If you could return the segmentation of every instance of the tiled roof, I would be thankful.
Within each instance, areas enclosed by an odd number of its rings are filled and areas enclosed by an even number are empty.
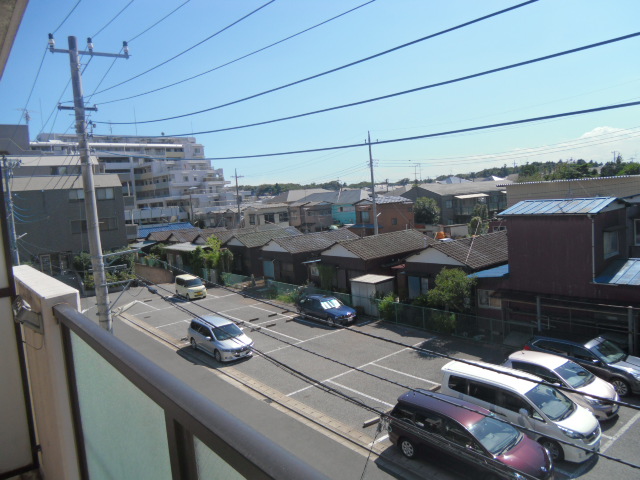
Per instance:
[[[371,195],[366,190],[358,189],[353,189],[349,190],[345,190],[332,192],[316,193],[309,195],[300,200],[302,202],[328,202],[334,204],[348,204],[350,205],[364,199],[368,199]]]
[[[170,240],[172,236],[177,243],[191,242],[201,233],[200,229],[191,227],[193,228],[187,229],[178,230],[158,231],[149,233],[146,240],[160,242]]]
[[[340,242],[342,246],[363,260],[367,260],[394,255],[409,253],[423,249],[436,241],[415,230],[411,229],[371,236]]]
[[[224,229],[218,230],[216,229],[212,231],[210,235],[207,235],[207,238],[212,235],[218,238],[222,244],[223,244],[236,234],[252,233],[269,230],[274,230],[282,228],[281,226],[277,225],[269,224],[264,225],[254,226],[245,228],[228,230]]]
[[[433,248],[473,269],[482,269],[508,262],[507,231],[503,230],[470,238],[465,238],[446,242],[438,241],[429,248]]]
[[[186,229],[193,229],[194,227],[188,222],[176,222],[178,223],[162,224],[143,225],[139,227],[138,238],[147,238],[149,234],[153,232],[164,231],[170,231]]]
[[[593,197],[589,198],[555,199],[527,200],[519,202],[506,210],[500,213],[499,216],[532,215],[564,215],[569,214],[573,215],[580,214],[584,215],[598,213],[616,201],[617,197]]]
[[[386,195],[382,196],[378,195],[376,197],[376,204],[386,204],[401,203],[405,203],[409,204],[414,202],[407,198],[400,196]],[[368,199],[362,201],[363,204],[367,202],[372,203],[372,200]]]
[[[274,239],[273,241],[292,254],[305,252],[318,251],[327,248],[340,241],[358,239],[360,237],[347,229],[339,229],[328,231]]]
[[[277,238],[299,235],[303,235],[294,227],[283,228],[263,231],[246,233],[237,233],[232,236],[242,243],[246,248],[251,248],[263,246],[271,240]]]

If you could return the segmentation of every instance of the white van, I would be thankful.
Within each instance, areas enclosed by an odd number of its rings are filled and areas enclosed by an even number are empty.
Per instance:
[[[198,298],[205,298],[207,294],[206,288],[201,279],[195,276],[189,274],[177,275],[175,279],[176,296],[183,297],[188,300],[192,300]]]
[[[601,432],[598,420],[586,409],[578,405],[561,392],[549,385],[534,383],[541,382],[540,378],[518,370],[481,362],[464,363],[452,360],[442,368],[443,376],[441,392],[448,395],[474,403],[491,411],[508,422],[539,433],[539,436],[526,430],[525,433],[535,439],[548,450],[554,461],[565,459],[571,462],[583,462],[590,458],[600,448]],[[555,438],[589,450],[587,451],[559,442]],[[487,366],[493,370],[480,367]]]

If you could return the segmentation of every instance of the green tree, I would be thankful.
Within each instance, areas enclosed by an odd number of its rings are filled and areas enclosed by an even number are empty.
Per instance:
[[[434,308],[444,309],[457,312],[464,312],[469,310],[472,290],[475,283],[475,278],[469,278],[463,270],[459,269],[448,269],[444,268],[437,276],[435,282],[435,287],[428,292],[427,296],[428,304]]]
[[[438,223],[440,219],[440,209],[435,199],[425,197],[418,197],[414,205],[415,222],[433,225]]]
[[[482,218],[478,216],[472,217],[468,226],[468,231],[469,235],[480,235],[486,233],[488,229],[488,225],[486,221],[485,223]]]
[[[473,218],[474,217],[480,217],[485,222],[488,218],[488,208],[486,204],[487,203],[479,203],[477,204],[476,204],[472,213]]]

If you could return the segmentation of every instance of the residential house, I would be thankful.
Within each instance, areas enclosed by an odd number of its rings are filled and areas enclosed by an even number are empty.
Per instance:
[[[400,195],[415,202],[417,198],[425,197],[434,199],[440,209],[441,215],[440,223],[447,225],[467,223],[471,220],[474,209],[479,203],[487,206],[489,217],[503,210],[507,204],[506,185],[511,184],[507,179],[499,181],[479,181],[447,184],[427,183],[416,186],[405,186],[390,192],[390,195]]]
[[[357,235],[345,228],[288,237],[275,238],[262,247],[262,256],[264,276],[281,282],[300,285],[305,283],[309,278],[308,268],[314,268],[310,264],[320,261],[320,252],[341,241],[358,239]]]
[[[508,268],[502,267],[478,272],[478,311],[481,315],[506,320],[508,331],[521,331],[529,333],[540,330],[565,331],[593,334],[608,330],[637,334],[640,308],[640,229],[640,205],[637,198],[621,199],[614,197],[593,197],[558,200],[528,200],[519,202],[499,215],[508,221]],[[636,336],[631,335],[636,349],[638,345]]]
[[[232,252],[234,257],[233,260],[232,273],[234,273],[248,276],[252,275],[259,277],[264,276],[261,248],[271,240],[276,238],[287,237],[303,234],[293,227],[280,228],[250,232],[235,232],[227,239],[222,244]],[[218,233],[212,234],[218,237]]]
[[[59,175],[54,176],[12,177],[10,184],[13,200],[13,212],[19,257],[22,262],[34,262],[44,273],[57,274],[70,268],[73,257],[80,253],[90,251],[84,197],[84,186],[82,176]],[[94,181],[102,250],[106,251],[126,247],[127,239],[125,228],[122,187],[117,175],[94,175]]]
[[[407,283],[407,298],[412,299],[426,293],[435,286],[435,278],[440,271],[445,268],[459,268],[466,272],[471,273],[505,264],[508,260],[507,231],[499,232],[453,240],[448,239],[436,241],[423,250],[407,257],[404,262],[402,273]],[[399,293],[403,290],[399,287]]]
[[[305,233],[318,232],[328,230],[330,226],[334,223],[331,211],[332,207],[331,203],[324,201],[312,201],[300,200],[302,201],[292,203],[289,208],[290,216],[290,224]]]
[[[356,223],[348,227],[354,232],[362,236],[366,236],[375,234],[375,224],[377,220],[378,233],[387,233],[414,228],[414,217],[413,206],[414,202],[403,197],[399,196],[376,196],[375,203],[375,214],[374,216],[373,200],[369,199],[361,200],[355,203],[356,215]]]
[[[68,155],[32,155],[28,156],[24,155],[8,156],[7,159],[16,166],[11,169],[14,176],[22,176],[26,177],[37,176],[78,175],[82,175],[82,163],[79,154],[70,154]],[[89,159],[89,163],[92,167],[93,174],[103,173],[96,156],[90,154]]]
[[[433,240],[412,229],[364,237],[358,239],[342,241],[321,252],[321,262],[313,267],[317,270],[317,275],[310,275],[311,280],[320,285],[322,270],[332,269],[332,286],[341,290],[349,290],[349,279],[366,274],[392,275],[392,267],[400,264],[409,255],[423,249],[430,244]]]
[[[243,211],[244,219],[244,226],[250,227],[268,224],[283,227],[289,226],[289,209],[287,204],[283,203],[271,203],[267,204],[257,203],[252,204],[252,205],[244,207]]]
[[[340,225],[348,225],[356,223],[356,214],[355,203],[362,200],[371,198],[369,192],[363,189],[340,189],[342,190],[328,192],[311,194],[303,198],[300,202],[327,202],[331,204],[331,214],[333,224]]]

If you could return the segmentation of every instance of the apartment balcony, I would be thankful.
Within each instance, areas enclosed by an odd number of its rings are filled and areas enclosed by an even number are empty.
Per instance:
[[[19,325],[12,322],[10,312],[0,324],[0,345],[2,353],[0,376],[3,382],[1,419],[3,427],[0,457],[0,478],[32,473],[32,478],[66,479],[164,479],[171,480],[209,478],[294,479],[319,479],[325,477],[277,444],[234,416],[130,346],[123,339],[126,335],[137,336],[136,349],[141,337],[151,345],[158,345],[138,330],[124,325],[118,325],[119,334],[109,333],[80,312],[80,298],[76,290],[28,266],[13,267],[16,293],[28,302],[30,308],[16,308]],[[183,367],[198,368],[182,361]]]

